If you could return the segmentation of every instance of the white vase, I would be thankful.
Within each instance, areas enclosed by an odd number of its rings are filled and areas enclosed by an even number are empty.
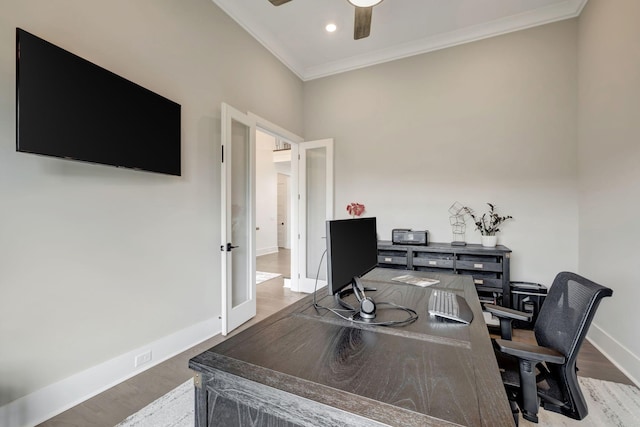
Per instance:
[[[491,236],[487,236],[483,235],[482,237],[481,235],[481,243],[483,247],[495,247],[497,243],[497,236],[493,235]]]

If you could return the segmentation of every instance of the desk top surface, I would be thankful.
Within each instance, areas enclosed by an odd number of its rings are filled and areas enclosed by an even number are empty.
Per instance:
[[[396,328],[356,324],[340,318],[327,310],[316,310],[313,306],[313,294],[190,360],[190,367],[197,371],[219,370],[391,425],[443,425],[492,426],[513,425],[512,417],[474,285],[469,276],[416,272],[411,273],[437,279],[441,282],[426,288],[390,281],[407,271],[376,269],[365,276],[365,287],[375,287],[376,291],[367,293],[378,302],[377,321],[406,319],[407,313],[379,303],[388,302],[415,309],[420,317],[414,323]],[[474,313],[474,319],[469,326],[431,317],[427,311],[427,302],[433,289],[446,289],[464,296]],[[318,304],[325,307],[340,308],[324,288],[317,295]],[[345,298],[355,305],[351,295]]]

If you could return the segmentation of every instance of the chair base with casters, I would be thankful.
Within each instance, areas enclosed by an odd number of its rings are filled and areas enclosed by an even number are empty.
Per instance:
[[[577,379],[576,358],[601,299],[612,295],[613,290],[597,284],[574,273],[563,272],[557,275],[535,322],[534,331],[537,345],[511,341],[511,321],[516,320],[530,321],[532,314],[490,304],[485,304],[485,309],[500,318],[501,339],[494,340],[497,360],[517,424],[518,417],[515,411],[519,408],[524,418],[537,424],[539,407],[579,420],[587,416],[588,410]]]

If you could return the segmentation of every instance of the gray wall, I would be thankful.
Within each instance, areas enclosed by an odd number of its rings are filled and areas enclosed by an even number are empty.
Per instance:
[[[600,346],[638,381],[640,381],[640,350],[638,310],[640,299],[640,289],[636,267],[639,259],[640,226],[638,220],[640,208],[640,50],[638,46],[640,27],[637,22],[640,15],[640,3],[636,0],[590,0],[580,17],[579,32],[579,103],[580,107],[579,122],[580,215],[579,256],[580,271],[597,281],[614,289],[613,297],[603,302],[597,320],[597,328],[592,328],[591,335],[597,337]]]
[[[249,110],[294,132],[302,133],[302,82],[209,0],[117,0],[101,2],[79,0],[49,1],[3,0],[0,20],[0,274],[0,406],[15,399],[153,341],[220,314],[219,219],[220,170],[219,165],[220,103],[224,101],[243,111]],[[15,27],[22,28],[175,101],[182,105],[183,177],[173,177],[29,155],[15,152]]]
[[[498,240],[513,249],[513,278],[550,284],[558,270],[577,270],[578,218],[577,183],[577,20],[570,20],[354,71],[305,83],[304,105],[305,139],[335,137],[336,217],[348,217],[345,206],[351,201],[365,204],[368,215],[377,216],[379,236],[390,240],[392,228],[429,229],[431,240],[448,242],[452,239],[448,208],[457,201],[483,212],[486,202],[496,203],[501,213],[513,215],[515,220],[504,224]],[[480,242],[480,235],[468,220],[467,242]]]

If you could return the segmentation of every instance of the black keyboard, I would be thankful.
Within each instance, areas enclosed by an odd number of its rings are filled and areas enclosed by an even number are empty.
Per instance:
[[[433,290],[428,303],[428,312],[433,315],[463,323],[468,324],[473,320],[473,314],[465,299],[457,294],[451,292],[440,290]]]

